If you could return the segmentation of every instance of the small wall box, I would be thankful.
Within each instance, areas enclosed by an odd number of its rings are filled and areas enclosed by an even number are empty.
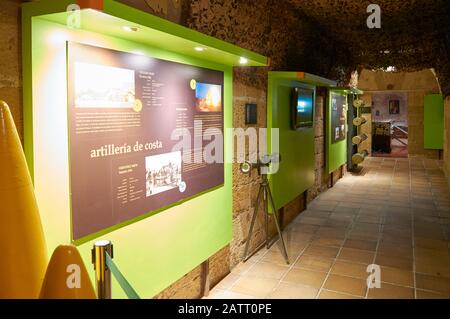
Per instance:
[[[257,124],[257,104],[249,103],[248,102],[245,106],[245,124],[248,125],[252,125]]]

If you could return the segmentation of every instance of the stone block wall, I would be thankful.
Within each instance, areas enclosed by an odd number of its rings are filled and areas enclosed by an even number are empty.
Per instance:
[[[315,180],[314,185],[308,192],[308,201],[310,201],[316,197],[320,193],[327,189],[329,177],[325,172],[325,167],[326,163],[325,158],[325,127],[324,123],[325,111],[324,109],[326,101],[326,90],[318,90],[316,95],[315,118]]]
[[[0,3],[0,51],[1,55],[0,62],[0,100],[4,100],[9,105],[20,136],[23,142],[23,123],[22,100],[21,54],[21,42],[20,27],[19,23],[20,19],[20,0],[2,0]]]

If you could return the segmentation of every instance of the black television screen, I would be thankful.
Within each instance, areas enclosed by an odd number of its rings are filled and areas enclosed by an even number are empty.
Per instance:
[[[314,115],[313,109],[314,105],[314,90],[305,88],[293,88],[291,96],[291,125],[292,129],[296,130],[302,128],[313,127]]]

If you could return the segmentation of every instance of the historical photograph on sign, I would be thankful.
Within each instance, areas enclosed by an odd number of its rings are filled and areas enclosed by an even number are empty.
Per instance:
[[[222,89],[221,86],[217,85],[202,83],[196,83],[196,110],[199,112],[220,112],[222,109],[222,99],[221,94]]]
[[[146,165],[146,195],[147,197],[179,187],[179,185],[182,179],[181,168],[181,151],[146,157],[145,161]]]
[[[122,68],[85,63],[75,63],[74,67],[75,87],[75,107],[84,108],[133,108],[135,104],[135,71]]]

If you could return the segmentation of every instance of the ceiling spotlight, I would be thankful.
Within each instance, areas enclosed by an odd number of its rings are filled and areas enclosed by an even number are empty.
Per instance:
[[[196,50],[198,52],[202,52],[206,50],[205,48],[201,47],[195,47],[194,50]]]
[[[239,63],[242,64],[247,64],[248,63],[248,59],[244,57],[240,57]]]
[[[127,32],[135,32],[139,31],[139,28],[134,26],[123,26],[122,29]]]

